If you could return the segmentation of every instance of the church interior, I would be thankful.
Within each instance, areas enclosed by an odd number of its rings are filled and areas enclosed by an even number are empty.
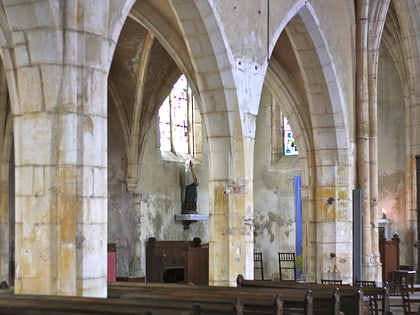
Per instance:
[[[352,287],[359,281],[369,281],[382,288],[401,279],[414,286],[420,282],[420,215],[420,185],[417,180],[420,170],[420,4],[417,0],[292,0],[284,1],[163,0],[1,1],[0,12],[0,164],[0,279],[16,295],[75,296],[97,298],[109,297],[116,283],[173,283],[221,288],[238,287],[238,279],[284,281],[321,285],[331,279]],[[292,253],[292,268],[281,269],[282,257]],[[185,185],[190,160],[193,171],[191,186]],[[193,187],[194,206],[185,200]]]

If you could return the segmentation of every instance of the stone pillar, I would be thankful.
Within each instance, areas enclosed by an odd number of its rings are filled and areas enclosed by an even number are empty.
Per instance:
[[[145,261],[146,257],[145,250],[145,241],[142,237],[141,219],[142,217],[141,203],[142,201],[143,195],[136,192],[135,190],[137,187],[138,179],[134,178],[127,178],[127,188],[133,195],[134,203],[136,218],[136,236],[134,242],[135,246],[134,259],[130,264],[129,269],[129,276],[140,277],[145,276]]]
[[[241,158],[240,152],[236,152],[235,165],[226,162],[226,148],[231,139],[212,139],[208,141],[218,145],[211,153],[210,175],[209,180],[210,202],[209,233],[210,237],[209,242],[209,285],[235,286],[237,274],[243,274],[246,279],[253,278],[253,203],[251,166],[245,164],[250,163],[253,158],[253,141],[249,140],[244,146],[248,148],[249,159]],[[239,174],[243,171],[242,175],[236,175],[239,179],[224,180],[224,176],[229,173],[229,169],[232,174]]]
[[[16,209],[16,268],[15,293],[94,296],[103,297],[107,295],[107,94],[107,77],[113,44],[108,38],[108,23],[110,4],[92,6],[92,2],[66,2],[61,6],[52,6],[39,2],[30,2],[17,6],[5,6],[11,21],[26,21],[13,28],[16,57],[14,68],[8,68],[10,78],[15,78],[16,89],[11,92],[12,107],[14,111],[16,193],[15,197]]]
[[[241,115],[234,112],[227,115],[231,115],[228,120],[234,126],[241,124],[241,128],[232,128],[234,134],[222,138],[218,134],[208,136],[209,147],[214,149],[209,154],[210,163],[209,188],[211,198],[210,202],[209,235],[211,235],[209,253],[209,285],[226,285],[235,286],[237,274],[241,274],[248,279],[253,279],[253,252],[254,248],[253,229],[253,176],[255,133],[255,115],[249,111]],[[242,86],[249,86],[262,85],[262,80],[256,83],[249,78],[241,78],[253,82]],[[248,99],[249,93],[242,93],[243,103],[249,105]],[[262,91],[257,90],[256,94]],[[229,152],[226,148],[231,148]]]
[[[358,113],[357,124],[357,169],[358,173],[357,184],[362,191],[363,201],[362,199],[363,219],[363,231],[362,266],[364,279],[371,279],[373,271],[372,268],[372,234],[370,206],[370,164],[369,155],[370,151],[369,138],[369,115],[368,74],[367,52],[368,34],[368,26],[369,0],[357,0],[356,24],[356,40],[357,60],[356,83],[357,87],[356,96],[356,112]]]
[[[4,69],[2,65],[0,65],[0,148],[0,238],[2,246],[0,246],[0,281],[6,280],[11,285],[13,280],[10,276],[14,276],[9,267],[13,267],[12,262],[11,244],[15,240],[11,236],[12,229],[11,228],[14,221],[10,216],[10,208],[14,205],[10,205],[10,197],[13,192],[13,176],[11,167],[13,166],[13,159],[11,162],[12,140],[13,136],[12,127],[13,129],[12,118],[8,94],[6,77]]]
[[[382,34],[388,12],[390,0],[375,2],[371,3],[369,28],[368,49],[369,49],[368,58],[369,70],[368,79],[369,99],[370,135],[369,139],[370,145],[370,150],[369,154],[370,162],[370,208],[371,222],[374,222],[371,232],[372,245],[371,270],[369,274],[370,278],[364,280],[373,280],[378,282],[382,282],[382,277],[379,247],[379,234],[378,223],[380,218],[378,207],[379,190],[378,155],[378,94],[377,79],[378,71],[379,49],[382,37],[376,34]]]
[[[43,65],[18,69],[17,73],[24,83],[19,89],[20,97],[29,106],[15,118],[16,152],[16,270],[15,293],[39,293],[50,294],[106,296],[107,207],[107,167],[106,72],[93,70],[87,71],[82,68],[69,66],[63,73],[60,66]],[[41,93],[49,97],[48,101],[59,101],[55,104],[39,102],[39,106],[30,106],[33,99],[42,100]],[[67,88],[57,90],[54,98],[49,82],[59,82]],[[75,94],[84,95],[83,88],[88,88],[87,94],[79,98]]]
[[[0,159],[0,239],[2,243],[2,246],[0,246],[0,281],[6,280],[9,284],[9,261],[10,257],[9,252],[10,251],[9,244],[9,190],[9,159],[5,160],[2,153],[2,157]]]

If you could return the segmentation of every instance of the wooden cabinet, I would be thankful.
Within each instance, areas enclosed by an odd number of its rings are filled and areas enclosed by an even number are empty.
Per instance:
[[[158,241],[154,238],[150,238],[146,245],[146,282],[165,282],[188,283],[208,285],[208,246],[201,246],[201,239],[197,244],[197,241]]]
[[[209,259],[209,255],[208,246],[204,245],[201,247],[191,247],[187,250],[186,254],[187,256],[185,272],[185,277],[186,283],[189,283],[197,285],[208,285],[209,276],[209,265],[208,263]]]
[[[400,269],[399,260],[399,242],[400,242],[399,238],[394,238],[391,240],[387,240],[383,238],[380,238],[379,250],[380,252],[380,260],[382,264],[382,282],[389,281],[393,281],[393,271]]]

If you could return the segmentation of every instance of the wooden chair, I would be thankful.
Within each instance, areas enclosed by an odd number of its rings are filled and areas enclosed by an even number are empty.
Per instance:
[[[263,262],[262,252],[255,252],[254,255],[254,270],[258,270],[261,276],[261,280],[264,280]]]
[[[321,283],[324,284],[331,284],[342,285],[342,280],[340,279],[321,279]]]
[[[296,264],[295,253],[293,252],[278,252],[279,270],[279,274],[280,280],[285,280],[287,279],[283,279],[283,272],[288,270],[292,270],[293,272],[293,279],[290,280],[296,280]]]
[[[365,298],[369,300],[369,315],[379,315],[379,313],[383,309],[379,307],[379,303],[377,302],[381,302],[383,297],[378,295],[379,294],[370,294],[366,295],[365,293]],[[355,283],[357,286],[362,287],[377,288],[376,283],[375,281],[363,280],[356,280]]]
[[[385,287],[387,286],[381,287],[370,287],[366,286],[362,288],[360,287],[363,294],[363,300],[369,302],[369,315],[389,315],[390,311],[389,288]]]
[[[404,294],[404,286],[400,284],[397,284],[392,282],[388,282],[385,284],[389,289],[390,302],[389,304],[392,311],[398,310],[395,312],[401,314],[401,310],[404,311],[404,299],[407,298],[403,296]]]

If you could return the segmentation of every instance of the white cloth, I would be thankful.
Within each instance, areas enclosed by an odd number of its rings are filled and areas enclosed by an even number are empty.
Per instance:
[[[191,170],[190,165],[191,159],[190,161],[189,159],[185,161],[185,186],[187,186],[194,183],[194,178],[192,168]]]

